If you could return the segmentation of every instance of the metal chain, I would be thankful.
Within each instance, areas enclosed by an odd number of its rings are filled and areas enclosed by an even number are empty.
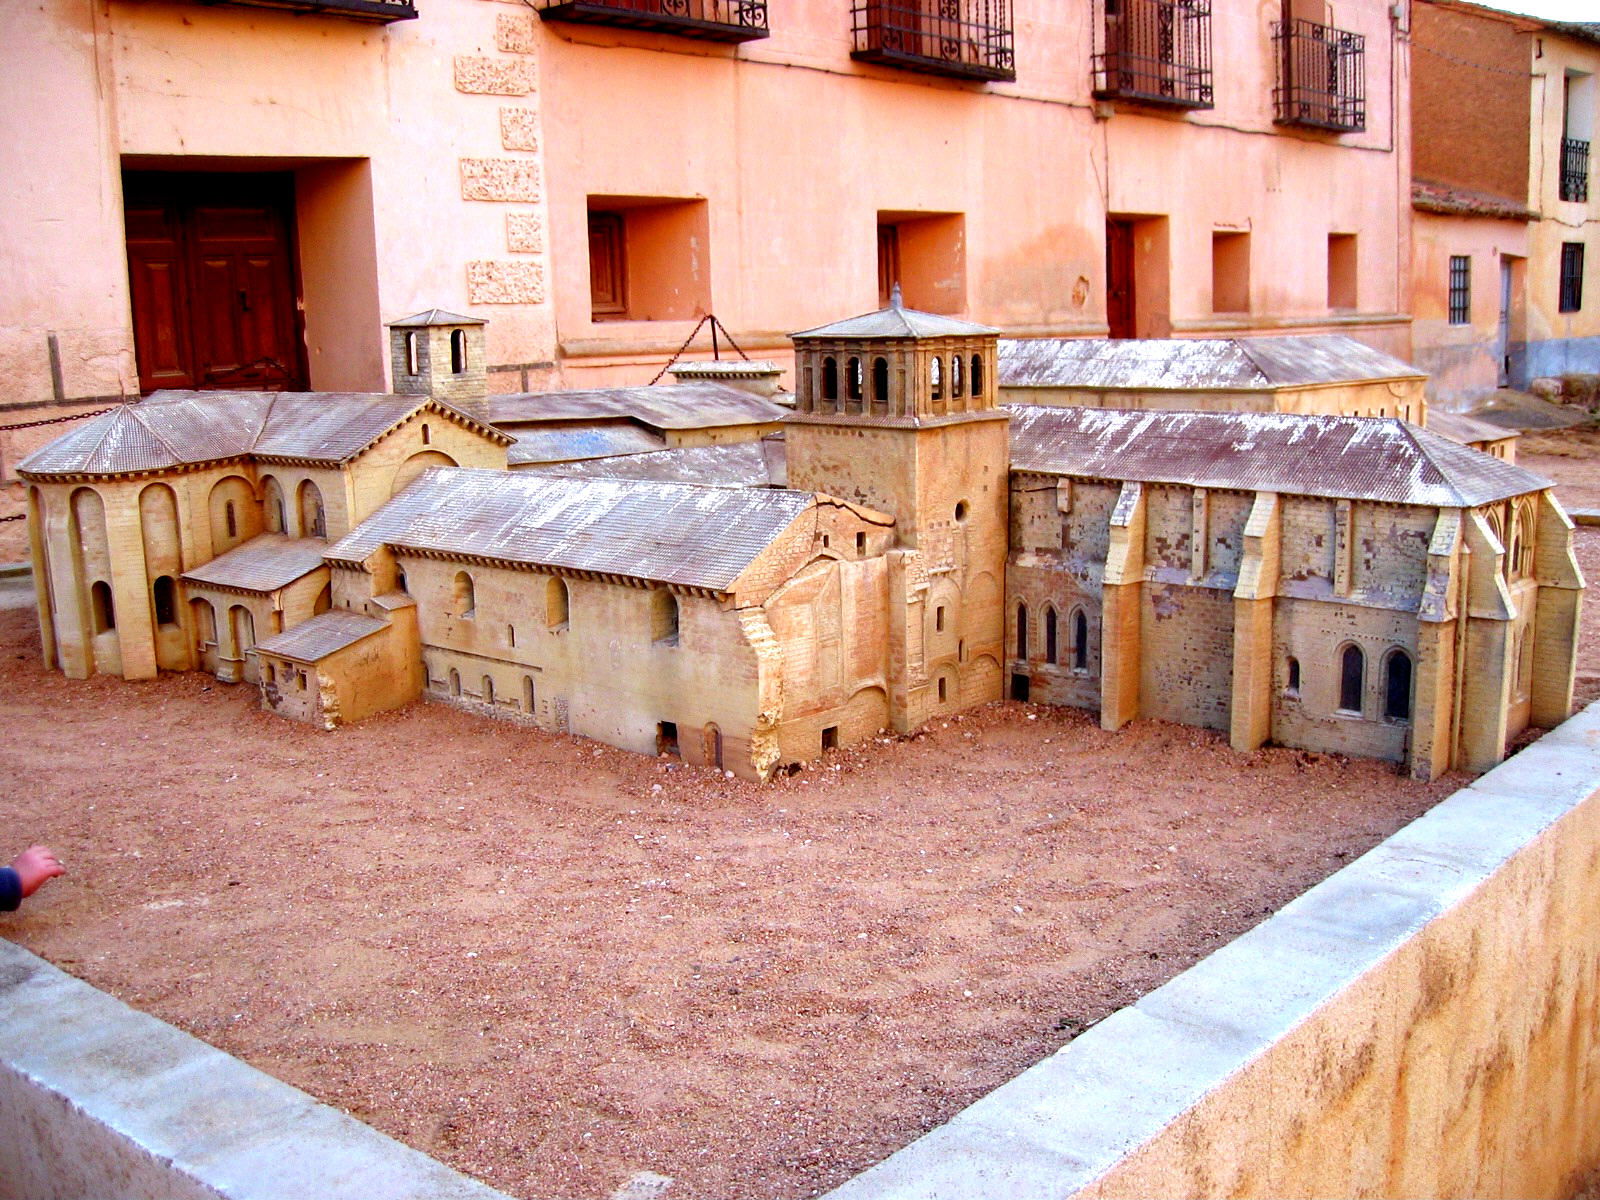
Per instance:
[[[0,516],[0,523],[23,520],[26,519],[26,513],[20,513],[3,516]]]
[[[671,366],[677,363],[699,332],[709,321],[713,327],[713,339],[718,331],[728,340],[730,345],[744,360],[749,361],[749,356],[737,344],[722,323],[711,313],[701,318],[690,334],[647,386],[652,386],[658,382]]]
[[[0,431],[9,431],[58,424],[103,415],[114,411],[124,405],[113,405],[101,409],[26,422],[0,425]]]

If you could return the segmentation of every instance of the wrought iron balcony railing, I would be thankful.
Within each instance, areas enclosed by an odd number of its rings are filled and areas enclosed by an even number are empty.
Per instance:
[[[1015,80],[1013,31],[1010,0],[855,0],[852,10],[854,46],[851,54],[854,59],[952,77],[990,81]]]
[[[383,23],[413,19],[418,15],[412,0],[198,0],[207,7],[219,5],[270,8],[298,12],[321,13]]]
[[[1588,196],[1589,154],[1590,142],[1564,138],[1561,147],[1560,182],[1560,199],[1564,201],[1587,202]]]
[[[1305,20],[1273,23],[1278,78],[1274,91],[1275,119],[1278,123],[1342,132],[1357,132],[1365,129],[1364,36]]]
[[[669,33],[703,40],[736,43],[769,37],[767,0],[542,0],[538,6],[541,17],[546,20],[605,25]]]
[[[1092,61],[1094,95],[1099,98],[1124,100],[1151,106],[1191,109],[1213,108],[1210,0],[1097,0]]]

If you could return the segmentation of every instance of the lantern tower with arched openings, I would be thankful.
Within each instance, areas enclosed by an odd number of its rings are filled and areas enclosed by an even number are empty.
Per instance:
[[[937,716],[1002,697],[1004,571],[1008,547],[1008,415],[997,406],[997,330],[946,316],[905,309],[897,288],[888,308],[792,335],[797,363],[796,412],[785,422],[789,487],[832,495],[895,515],[898,549],[890,554],[889,703],[896,728],[905,731]]]

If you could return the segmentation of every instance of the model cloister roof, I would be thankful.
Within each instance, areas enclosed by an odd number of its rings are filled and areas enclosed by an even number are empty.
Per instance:
[[[387,628],[386,622],[347,610],[335,608],[312,617],[280,633],[261,641],[256,648],[259,653],[279,656],[307,664],[314,663],[330,654]]]
[[[284,587],[323,566],[324,540],[315,538],[292,538],[280,533],[263,533],[196,568],[184,573],[183,578],[192,582],[248,591],[269,592]]]
[[[1268,413],[1159,412],[1036,406],[1010,406],[1012,470],[1112,479],[1458,508],[1480,505],[1552,486],[1544,477],[1460,445],[1397,418],[1367,418]]]
[[[641,386],[573,391],[495,395],[488,398],[490,420],[498,427],[605,418],[631,420],[653,429],[697,429],[709,426],[761,424],[781,421],[789,410],[778,403],[729,384],[696,381],[657,386]]]
[[[573,478],[609,478],[671,482],[724,487],[757,487],[782,486],[785,481],[783,441],[763,441],[657,450],[653,452],[580,461],[552,462],[529,469],[538,473]]]
[[[563,422],[551,425],[516,429],[513,435],[517,440],[507,451],[508,466],[517,466],[585,460],[602,460],[618,456],[632,456],[665,450],[665,440],[660,434],[630,423],[604,422]]]
[[[137,403],[123,405],[84,424],[24,459],[18,469],[26,475],[116,474],[163,469],[251,455],[264,458],[293,459],[336,464],[349,461],[421,409],[430,406],[504,445],[513,440],[460,410],[425,395],[206,391],[160,391]]]
[[[632,480],[562,478],[529,472],[436,468],[423,472],[413,484],[325,552],[329,560],[358,563],[382,546],[620,576],[725,591],[773,540],[816,500],[812,493],[783,490],[716,488]]]
[[[1270,390],[1276,388],[1402,379],[1425,379],[1426,372],[1342,334],[1228,339],[1003,339],[999,342],[1000,386],[1143,390]]]

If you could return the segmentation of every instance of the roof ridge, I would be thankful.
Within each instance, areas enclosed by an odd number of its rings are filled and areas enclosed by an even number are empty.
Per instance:
[[[276,406],[280,398],[287,393],[281,392],[273,392],[262,412],[260,423],[250,441],[249,452],[254,454],[272,422]]]
[[[1253,339],[1245,338],[1230,338],[1223,339],[1233,344],[1235,348],[1251,365],[1262,383],[1271,386],[1276,386],[1279,382],[1267,370],[1249,344]]]
[[[129,419],[136,421],[145,432],[176,462],[183,462],[183,457],[172,444],[147,422],[139,412],[135,411],[130,413]],[[105,436],[109,436],[112,429],[115,425],[114,421],[108,424]],[[137,409],[137,405],[126,405],[124,409],[133,410]],[[97,442],[95,450],[99,450],[101,444]]]

